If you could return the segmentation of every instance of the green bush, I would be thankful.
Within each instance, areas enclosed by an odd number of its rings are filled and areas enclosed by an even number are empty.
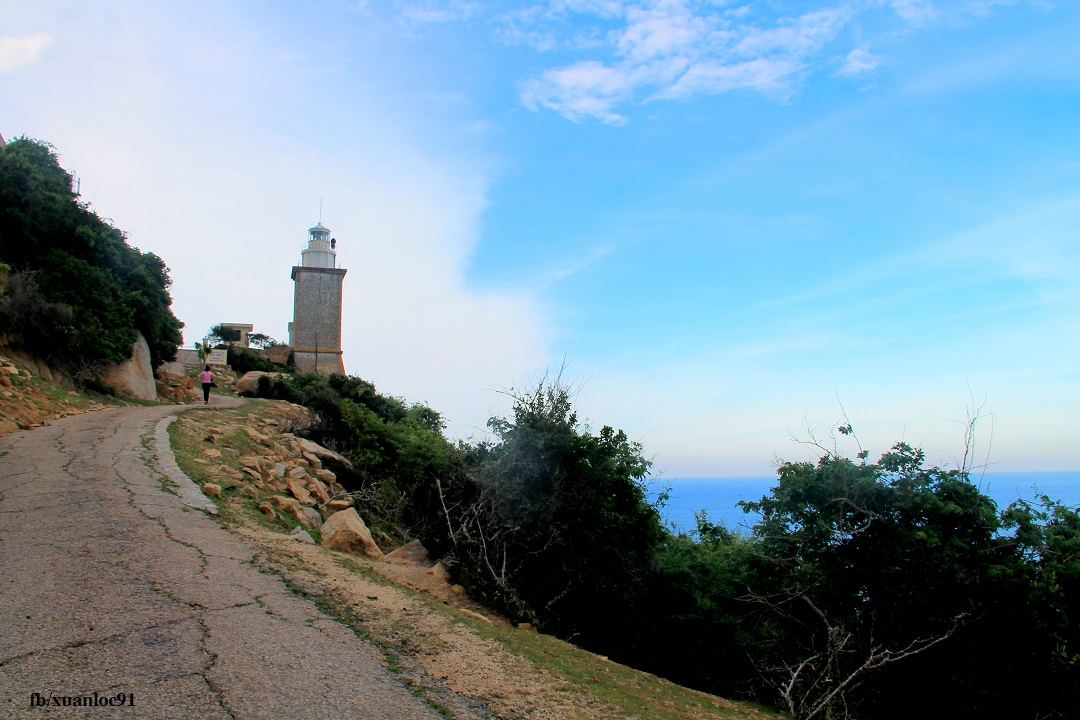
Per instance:
[[[0,149],[0,261],[18,272],[29,273],[37,289],[24,284],[21,307],[12,306],[12,298],[0,312],[0,332],[22,348],[57,366],[78,372],[129,359],[137,329],[148,342],[153,367],[175,358],[182,324],[170,310],[168,267],[153,253],[143,253],[127,244],[126,235],[80,202],[72,190],[70,177],[61,167],[50,145],[20,137]]]

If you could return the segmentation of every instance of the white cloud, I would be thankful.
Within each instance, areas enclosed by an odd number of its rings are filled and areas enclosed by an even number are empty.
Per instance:
[[[547,327],[538,300],[528,291],[491,292],[468,285],[464,273],[476,244],[489,181],[483,160],[440,156],[427,148],[440,146],[423,135],[422,125],[389,90],[365,79],[378,76],[379,67],[357,63],[347,85],[326,70],[325,58],[302,52],[306,39],[251,26],[224,12],[207,22],[202,15],[160,6],[132,8],[117,6],[54,16],[49,31],[71,54],[92,59],[77,74],[51,67],[42,83],[20,89],[4,119],[11,130],[50,141],[81,177],[84,199],[126,231],[134,245],[162,256],[171,269],[175,313],[186,323],[185,339],[189,344],[217,322],[252,322],[258,330],[285,341],[292,310],[291,269],[325,197],[323,221],[339,240],[339,259],[348,272],[344,283],[343,345],[346,370],[377,382],[381,391],[428,403],[446,415],[453,431],[467,436],[505,403],[485,388],[513,381],[546,364]],[[463,111],[441,114],[437,140],[443,143],[474,133],[475,119]]]
[[[10,71],[18,67],[38,60],[44,50],[53,41],[47,33],[38,33],[33,35],[23,36],[0,36],[0,72]]]
[[[401,17],[414,23],[435,24],[455,22],[467,20],[481,12],[483,7],[480,3],[463,0],[432,0],[427,2],[413,3],[407,4],[400,12]]]
[[[676,82],[654,97],[661,98],[672,98],[687,97],[700,93],[717,93],[735,89],[746,88],[766,92],[777,92],[783,95],[787,90],[787,79],[800,70],[802,66],[790,60],[772,60],[763,58],[740,63],[726,64],[706,61],[695,64]]]
[[[696,16],[682,2],[666,2],[650,7],[639,7],[630,9],[627,14],[628,25],[618,36],[616,44],[619,53],[632,63],[642,63],[674,54],[695,53],[697,48],[710,33],[709,24],[705,17]]]
[[[642,0],[621,2],[560,0],[505,15],[500,37],[509,42],[524,42],[546,51],[567,48],[591,52],[593,57],[543,71],[523,83],[522,102],[531,109],[549,108],[576,122],[591,117],[612,125],[627,121],[620,108],[631,103],[748,89],[783,99],[791,95],[808,75],[834,62],[828,58],[844,57],[838,77],[862,77],[881,66],[883,59],[869,51],[864,28],[852,25],[861,15],[873,16],[867,26],[882,26],[879,37],[895,42],[913,29],[931,24],[952,24],[992,14],[996,7],[1024,3],[1045,8],[1041,0],[975,0],[939,7],[930,0],[840,0],[811,11],[792,15],[770,15],[773,3],[693,2],[689,0]],[[860,45],[829,52],[831,46],[851,42],[844,31],[851,28]],[[571,36],[567,36],[567,16],[575,19]]]
[[[629,97],[635,86],[634,77],[624,69],[608,67],[597,61],[586,61],[569,66],[548,71],[526,83],[522,93],[523,102],[531,109],[546,106],[575,121],[590,116],[612,124],[618,124],[624,121],[623,117],[612,111],[613,106]]]
[[[882,63],[882,57],[875,55],[865,48],[859,47],[850,51],[843,61],[843,65],[837,73],[838,75],[851,77],[856,76],[860,76],[873,71]]]
[[[850,21],[857,11],[848,3],[795,16],[783,16],[770,23],[751,19],[745,5],[738,8],[692,4],[683,0],[655,0],[627,5],[621,16],[609,11],[609,16],[625,19],[624,25],[608,34],[613,56],[611,63],[591,59],[542,73],[525,84],[522,99],[529,108],[547,107],[575,121],[591,116],[609,124],[626,121],[616,107],[639,98],[647,100],[687,97],[699,93],[717,93],[743,88],[781,96],[790,94],[792,77],[815,62],[821,52]]]
[[[895,13],[905,22],[916,25],[921,25],[936,19],[939,13],[930,0],[893,0],[890,4]]]

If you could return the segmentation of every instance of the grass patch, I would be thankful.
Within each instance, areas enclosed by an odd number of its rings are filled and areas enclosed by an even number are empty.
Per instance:
[[[495,640],[513,654],[526,659],[576,688],[612,705],[631,717],[647,720],[670,720],[674,718],[694,718],[702,720],[729,718],[783,718],[782,714],[754,703],[728,701],[689,689],[653,675],[613,662],[553,637],[529,630],[503,627],[479,621],[444,605],[437,609],[455,615],[458,621],[468,626],[480,636]]]

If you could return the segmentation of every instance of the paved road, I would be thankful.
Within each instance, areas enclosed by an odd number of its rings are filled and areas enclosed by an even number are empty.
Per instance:
[[[0,717],[251,718],[339,718],[416,720],[440,717],[386,671],[377,651],[286,588],[277,577],[259,573],[249,562],[255,551],[203,514],[161,489],[161,473],[152,439],[157,422],[178,410],[170,407],[110,409],[54,421],[52,425],[0,438],[0,586]],[[95,696],[99,699],[133,696],[134,706],[81,708],[31,708],[32,697]]]

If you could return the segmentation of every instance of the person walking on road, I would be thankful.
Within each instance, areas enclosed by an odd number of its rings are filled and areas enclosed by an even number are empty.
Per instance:
[[[203,371],[197,375],[202,384],[204,399],[204,405],[209,403],[210,390],[214,383],[213,382],[215,375],[211,370],[209,364],[206,364]]]

